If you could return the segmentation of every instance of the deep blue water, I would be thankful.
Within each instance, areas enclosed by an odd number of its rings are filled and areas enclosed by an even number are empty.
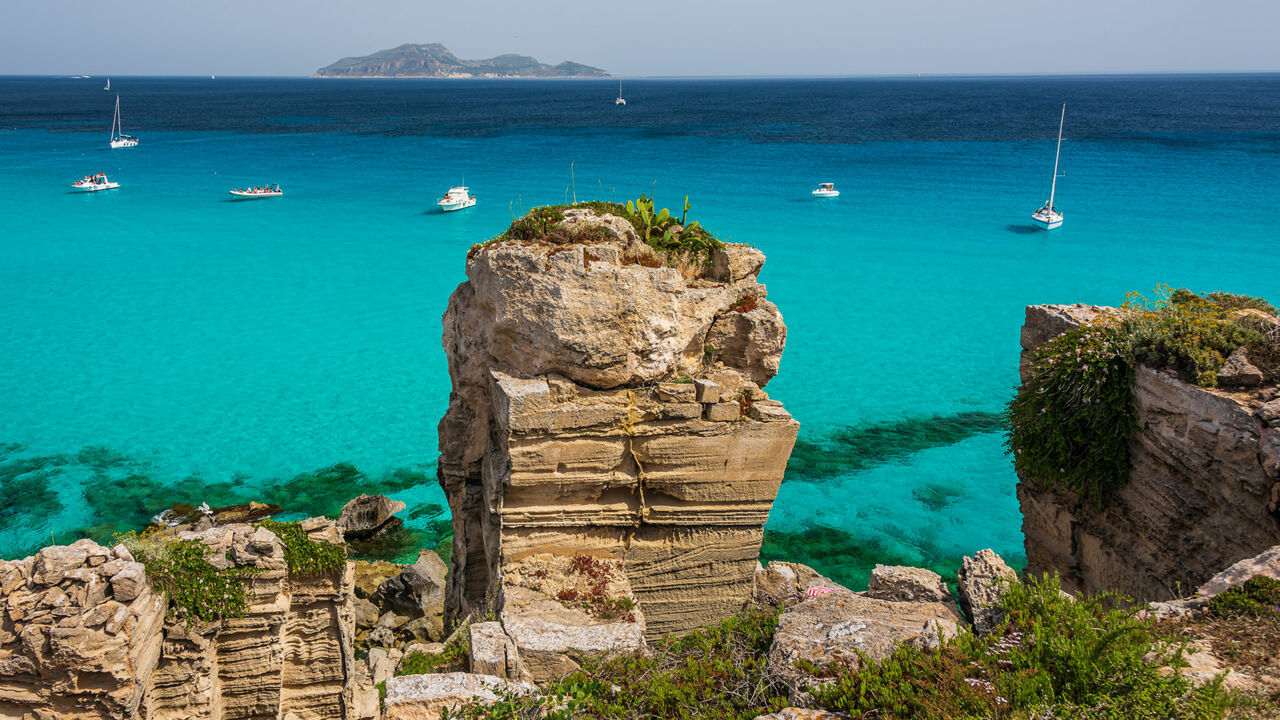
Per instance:
[[[694,216],[724,240],[753,243],[770,257],[762,276],[791,329],[780,375],[768,388],[802,423],[801,442],[769,522],[765,556],[804,560],[856,585],[875,561],[952,567],[961,554],[990,546],[1016,561],[1021,557],[1020,519],[998,417],[1015,384],[1022,306],[1042,302],[1120,302],[1127,290],[1149,290],[1158,283],[1280,297],[1275,222],[1267,208],[1280,179],[1280,76],[966,79],[626,81],[627,107],[614,107],[614,81],[482,81],[112,78],[112,93],[102,91],[103,79],[0,78],[0,271],[0,556],[20,556],[39,543],[130,529],[174,501],[273,499],[301,513],[329,510],[360,490],[386,490],[408,502],[423,543],[437,542],[443,499],[434,481],[435,427],[449,396],[438,321],[470,245],[495,235],[526,208],[570,197],[624,200],[646,192],[673,208],[690,195]],[[1052,234],[1030,231],[1028,214],[1047,197],[1060,103],[1068,104],[1058,199],[1067,223]],[[480,199],[474,209],[445,216],[433,210],[435,197],[464,178]],[[287,196],[273,201],[227,202],[228,188],[279,181]],[[126,131],[142,138],[138,148],[110,151],[106,143],[117,90]],[[101,170],[124,187],[89,197],[67,193],[69,182]],[[821,180],[837,182],[841,198],[815,202],[808,191]]]

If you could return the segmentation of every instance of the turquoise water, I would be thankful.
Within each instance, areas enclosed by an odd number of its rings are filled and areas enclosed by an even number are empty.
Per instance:
[[[961,554],[989,546],[1018,562],[1022,543],[1012,470],[997,417],[1017,381],[1018,333],[1026,303],[1113,302],[1158,283],[1280,297],[1275,224],[1264,205],[1280,181],[1280,78],[898,81],[635,82],[626,108],[613,108],[607,83],[406,83],[230,80],[215,93],[196,80],[118,79],[127,130],[143,138],[135,150],[105,150],[112,98],[64,79],[0,79],[0,183],[12,190],[0,197],[0,532],[0,555],[19,556],[42,543],[129,529],[175,501],[216,503],[268,497],[299,513],[330,510],[361,490],[385,490],[409,503],[424,544],[440,542],[443,496],[434,481],[437,425],[449,390],[438,321],[472,244],[498,234],[522,209],[566,199],[626,199],[646,192],[674,208],[689,194],[694,216],[724,240],[751,243],[769,255],[762,278],[790,327],[781,373],[767,388],[802,422],[801,443],[769,521],[765,555],[805,561],[857,585],[875,561],[953,567]],[[1029,231],[1029,214],[1047,194],[1059,102],[1069,102],[1058,200],[1067,222],[1053,234]],[[447,215],[433,211],[435,197],[464,178],[480,199],[475,209]],[[287,195],[279,200],[229,202],[228,188],[279,181]],[[88,196],[67,193],[69,182],[101,170],[124,187]],[[837,182],[840,199],[814,201],[807,192],[823,179]],[[356,468],[310,476],[339,462]]]

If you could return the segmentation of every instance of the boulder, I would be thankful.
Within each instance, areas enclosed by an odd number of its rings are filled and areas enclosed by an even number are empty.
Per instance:
[[[1254,576],[1260,575],[1280,580],[1280,545],[1276,545],[1256,556],[1238,561],[1213,577],[1197,590],[1196,596],[1202,598],[1210,598],[1228,589],[1242,584]]]
[[[447,568],[435,553],[421,554],[417,562],[404,567],[400,573],[382,582],[371,598],[380,609],[392,611],[414,618],[429,614],[439,614],[442,609],[444,584]]]
[[[372,684],[377,685],[393,676],[404,654],[399,649],[375,647],[370,650],[367,657],[367,663],[369,667],[369,674]]]
[[[530,683],[513,682],[497,677],[456,672],[449,673],[397,676],[387,680],[383,720],[439,720],[446,710],[452,711],[471,703],[491,704],[506,694],[527,694],[537,691]]]
[[[1000,622],[999,603],[1003,588],[1009,581],[1017,581],[1017,574],[992,549],[983,549],[971,557],[964,557],[958,575],[958,584],[961,606],[964,611],[972,620],[975,632],[980,635],[992,632]]]
[[[816,681],[796,664],[802,660],[821,668],[835,664],[848,664],[856,667],[866,658],[877,661],[886,658],[902,643],[911,643],[921,647],[935,647],[941,637],[948,638],[958,634],[961,619],[949,605],[936,602],[896,602],[866,597],[842,589],[811,598],[790,607],[781,615],[767,661],[770,673],[791,688],[793,701],[805,704],[806,692]]]
[[[366,539],[380,532],[398,527],[403,522],[394,514],[406,508],[405,502],[390,499],[382,495],[362,495],[346,502],[336,523],[348,540],[359,540]]]
[[[952,601],[951,594],[939,574],[926,569],[901,566],[887,566],[877,564],[872,572],[867,592],[868,597],[886,600],[914,602],[937,602],[948,603]]]
[[[1227,359],[1217,374],[1218,382],[1222,385],[1244,387],[1253,387],[1261,384],[1264,376],[1261,370],[1249,362],[1244,348],[1238,348]]]
[[[843,586],[822,575],[810,567],[802,564],[779,561],[772,561],[763,567],[757,562],[754,582],[753,599],[757,604],[775,607],[802,601],[807,597],[806,593],[809,588],[817,586],[846,590]]]
[[[403,571],[404,566],[386,561],[368,561],[358,560],[354,562],[355,595],[360,598],[370,598],[384,581],[398,574]]]
[[[506,678],[513,680],[522,679],[518,653],[514,644],[504,631],[501,622],[490,621],[472,624],[469,629],[470,639],[469,651],[470,657],[470,669],[472,673]]]

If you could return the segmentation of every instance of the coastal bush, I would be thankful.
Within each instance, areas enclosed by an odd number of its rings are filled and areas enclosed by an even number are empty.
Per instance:
[[[1211,617],[1226,618],[1249,617],[1280,620],[1280,580],[1261,575],[1257,575],[1238,586],[1229,589],[1217,595],[1210,600],[1206,612]]]
[[[1101,504],[1103,497],[1124,485],[1128,478],[1128,441],[1136,425],[1129,384],[1134,370],[1127,360],[1128,344],[1122,331],[1113,327],[1085,326],[1068,331],[1044,344],[1033,353],[1030,377],[1009,405],[1008,444],[1023,475],[1046,487],[1077,492],[1085,498]]]
[[[1219,681],[1196,687],[1177,673],[1161,672],[1162,667],[1183,665],[1180,646],[1164,641],[1153,622],[1135,616],[1142,607],[1113,594],[1075,599],[1061,595],[1056,576],[1011,584],[1003,596],[1004,621],[997,631],[981,638],[968,631],[930,651],[903,644],[885,661],[828,667],[829,684],[812,691],[819,704],[826,709],[845,712],[856,718],[946,720],[959,717],[1169,719],[1207,719],[1223,717],[1228,701]]]
[[[581,669],[548,685],[540,696],[507,696],[491,706],[470,705],[446,717],[453,718],[504,720],[517,718],[627,720],[635,718],[713,718],[729,720],[750,720],[760,714],[776,711],[787,705],[783,688],[768,676],[765,659],[778,621],[773,613],[750,611],[677,639],[669,638],[655,642],[649,654],[620,654],[585,661]]]
[[[1242,347],[1272,381],[1280,374],[1280,329],[1274,319],[1257,316],[1274,308],[1266,301],[1248,296],[1217,292],[1202,295],[1159,285],[1152,298],[1130,292],[1118,313],[1054,337],[1032,353],[1029,377],[1008,405],[1009,430],[1006,443],[1025,479],[1053,490],[1070,490],[1099,506],[1129,478],[1129,440],[1137,425],[1129,385],[1137,365],[1174,371],[1185,381],[1207,387],[1217,386],[1218,372],[1232,352]]]
[[[394,673],[397,676],[436,673],[460,666],[465,667],[468,662],[469,648],[465,641],[458,639],[445,645],[442,651],[437,653],[414,652],[407,655],[402,659]],[[464,632],[459,634],[459,638],[468,634]]]
[[[139,534],[131,531],[115,538],[126,547],[137,561],[144,565],[149,580],[157,590],[166,593],[169,601],[168,618],[185,622],[188,627],[199,622],[241,617],[248,610],[247,580],[262,571],[258,568],[233,566],[218,568],[207,561],[208,548],[199,540],[176,538],[164,535],[154,528]]]
[[[346,568],[347,553],[344,545],[312,540],[297,522],[280,522],[272,520],[265,520],[257,525],[269,530],[281,540],[290,577],[308,577],[331,576],[341,572]]]

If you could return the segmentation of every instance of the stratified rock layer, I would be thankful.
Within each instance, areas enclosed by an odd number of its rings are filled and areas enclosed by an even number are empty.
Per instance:
[[[142,717],[152,720],[295,717],[299,720],[337,720],[348,717],[353,630],[350,567],[337,577],[306,579],[288,577],[282,544],[269,530],[234,524],[180,536],[200,539],[210,547],[209,561],[259,569],[248,583],[249,611],[241,618],[192,625],[166,620],[166,598],[152,589],[142,566],[121,546],[109,550],[87,540],[43,549],[35,557],[0,563],[0,604],[7,610],[0,621],[0,718],[116,719]],[[303,523],[315,540],[341,541],[331,521],[313,520]]]
[[[764,255],[741,245],[720,252],[711,278],[689,281],[673,268],[653,268],[626,262],[638,243],[626,222],[572,210],[572,223],[599,224],[617,237],[617,242],[551,248],[508,243],[482,248],[468,258],[467,280],[453,294],[444,317],[444,341],[453,387],[448,413],[440,424],[439,476],[452,510],[455,546],[446,598],[446,623],[482,609],[498,607],[503,566],[536,554],[588,555],[621,560],[651,636],[684,631],[736,611],[749,599],[762,530],[795,439],[799,425],[759,388],[776,373],[786,335],[781,316],[756,280]],[[688,380],[695,377],[716,387],[712,398]]]
[[[1190,385],[1165,372],[1139,367],[1131,384],[1139,426],[1130,443],[1130,481],[1101,509],[1066,493],[1043,490],[1024,480],[1017,486],[1030,573],[1058,572],[1065,588],[1072,591],[1116,590],[1142,600],[1159,600],[1190,593],[1222,568],[1280,543],[1280,516],[1276,514],[1280,488],[1280,428],[1261,400]],[[1024,371],[1028,353],[1057,334],[1112,310],[1103,307],[1077,306],[1028,306],[1022,336]]]

